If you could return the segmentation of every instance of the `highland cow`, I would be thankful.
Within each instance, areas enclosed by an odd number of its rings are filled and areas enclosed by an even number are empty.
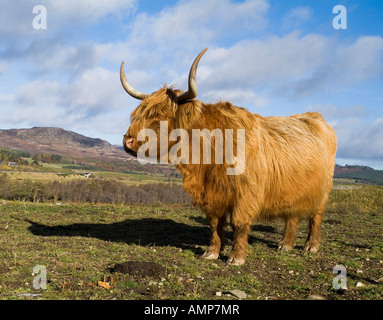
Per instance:
[[[131,124],[122,142],[127,153],[137,156],[138,149],[146,142],[137,138],[141,129],[151,129],[160,137],[160,123],[167,122],[168,136],[173,129],[182,129],[189,133],[189,140],[171,139],[167,141],[168,150],[161,148],[159,140],[156,148],[158,161],[177,143],[192,148],[191,140],[193,129],[222,130],[229,129],[245,131],[245,167],[241,174],[227,175],[227,168],[236,166],[224,159],[223,163],[216,163],[214,157],[210,164],[192,162],[192,157],[196,150],[187,153],[190,161],[178,161],[176,168],[182,173],[185,191],[192,197],[194,205],[199,206],[206,214],[212,233],[209,247],[201,257],[208,259],[217,259],[224,244],[224,227],[228,219],[233,230],[233,246],[227,262],[232,265],[242,265],[245,261],[248,251],[248,234],[253,220],[279,218],[285,219],[285,232],[278,249],[284,251],[290,250],[295,246],[298,223],[304,218],[309,220],[308,236],[304,247],[306,251],[316,252],[320,244],[320,227],[323,215],[331,188],[335,162],[336,144],[336,136],[334,131],[325,121],[319,113],[312,112],[284,117],[264,117],[235,106],[228,102],[209,104],[197,100],[196,69],[205,49],[196,57],[189,74],[189,87],[186,92],[166,86],[151,94],[145,94],[134,89],[128,82],[125,76],[123,62],[120,71],[121,82],[128,95],[143,101],[131,114]],[[237,152],[237,136],[234,132],[232,147],[233,155]],[[211,137],[211,146],[213,153],[218,146],[216,138]]]

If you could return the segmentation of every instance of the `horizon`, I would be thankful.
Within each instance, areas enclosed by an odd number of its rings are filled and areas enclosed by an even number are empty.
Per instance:
[[[147,0],[111,0],[106,7],[101,0],[52,1],[47,0],[0,2],[0,111],[0,127],[5,130],[38,127],[58,127],[90,137],[104,140],[113,145],[118,145],[130,124],[129,115],[140,103],[124,92],[119,79],[119,65],[124,61],[127,78],[138,91],[154,92],[167,83],[186,90],[188,73],[194,57],[205,47],[209,48],[200,63],[197,74],[199,100],[209,103],[225,100],[263,116],[284,116],[313,111],[319,112],[336,131],[338,139],[337,164],[362,165],[383,171],[383,21],[380,14],[383,10],[383,3],[376,0],[303,1],[249,0],[168,0],[154,2]],[[34,11],[35,5],[46,10],[45,26],[43,11]],[[335,8],[339,4],[347,10],[344,15]]]
[[[77,134],[81,135],[87,138],[96,139],[100,139],[108,143],[112,146],[116,148],[123,148],[123,144],[114,144],[110,142],[99,137],[95,137],[87,136],[77,132],[60,127],[51,127],[39,126],[35,126],[37,127],[25,128],[16,128],[6,129],[0,128],[0,132],[2,130],[29,130],[35,128],[52,128],[61,129],[65,131],[70,131]],[[350,166],[368,167],[372,169],[381,171],[382,169],[376,168],[363,164],[352,164],[350,163],[340,164],[336,162],[335,165],[343,167]],[[150,164],[150,162],[149,161],[144,164]],[[129,156],[134,158],[134,157],[128,154]],[[17,150],[20,151],[26,151],[24,150]]]

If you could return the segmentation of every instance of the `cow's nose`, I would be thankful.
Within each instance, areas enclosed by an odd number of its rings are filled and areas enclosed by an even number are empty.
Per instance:
[[[132,148],[133,144],[135,143],[135,139],[133,138],[127,138],[125,142],[125,144],[128,148]]]
[[[137,144],[136,139],[128,136],[124,136],[123,143],[124,150],[129,154],[130,154],[136,157],[137,155],[136,148],[137,150]]]

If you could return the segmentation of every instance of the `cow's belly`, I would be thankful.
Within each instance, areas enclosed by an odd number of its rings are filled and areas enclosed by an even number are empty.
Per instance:
[[[306,189],[300,190],[296,188],[288,191],[281,190],[281,191],[272,193],[266,196],[260,214],[260,216],[267,218],[293,216],[298,216],[303,218],[311,216],[323,202],[323,201],[327,196],[327,191],[326,184],[322,183],[321,185]]]

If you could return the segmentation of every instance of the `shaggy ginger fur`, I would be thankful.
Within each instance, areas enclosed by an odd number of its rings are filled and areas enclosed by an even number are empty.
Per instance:
[[[189,165],[180,163],[176,166],[183,176],[184,188],[191,196],[195,205],[199,206],[205,212],[212,231],[210,245],[202,257],[209,259],[217,259],[223,244],[223,228],[228,217],[234,232],[233,246],[228,260],[229,264],[240,265],[244,263],[247,255],[249,229],[254,219],[281,217],[285,219],[285,234],[279,246],[280,250],[287,251],[295,246],[297,227],[301,218],[307,218],[309,222],[309,231],[304,250],[317,252],[320,242],[320,225],[332,183],[335,162],[336,144],[336,136],[334,131],[324,120],[320,114],[311,112],[287,117],[264,117],[249,112],[245,109],[236,107],[228,102],[222,102],[214,104],[206,104],[194,99],[181,104],[176,103],[175,97],[178,91],[165,87],[145,98],[131,116],[131,125],[124,139],[125,149],[129,152],[136,152],[142,143],[136,140],[138,132],[145,128],[152,128],[159,135],[160,121],[168,121],[169,132],[177,128],[185,129],[192,137],[192,129],[235,129],[245,129],[246,135],[245,148],[245,171],[240,175],[226,175],[227,164],[215,164],[213,155],[211,164],[191,164],[191,153]],[[236,134],[234,134],[234,155],[236,152]],[[128,139],[133,139],[134,144],[125,145]],[[216,147],[212,138],[212,156]],[[169,141],[169,150],[176,143]],[[191,147],[191,138],[186,142]]]

